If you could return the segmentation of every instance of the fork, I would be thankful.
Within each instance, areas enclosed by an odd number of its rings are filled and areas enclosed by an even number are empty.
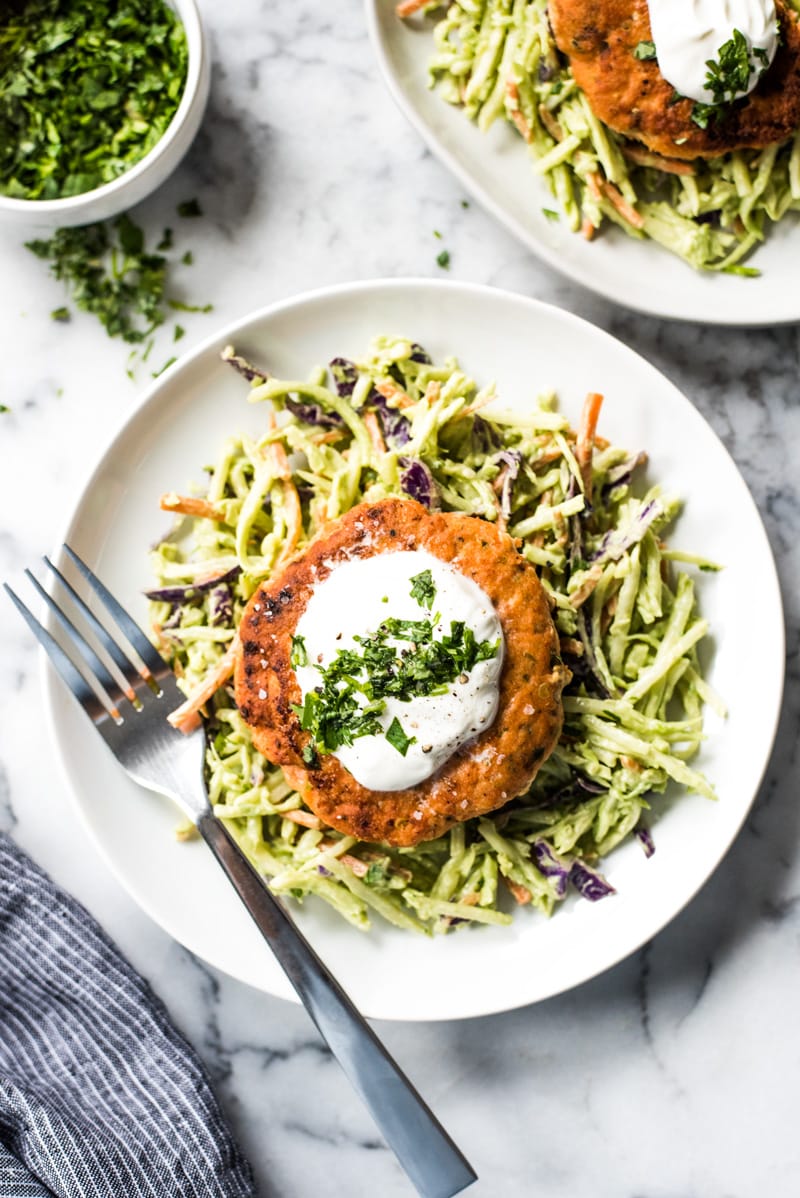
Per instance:
[[[27,569],[25,574],[62,629],[65,639],[83,662],[80,670],[58,640],[38,620],[7,584],[3,586],[60,675],[124,770],[138,783],[175,801],[204,839],[261,932],[318,1029],[422,1198],[450,1198],[477,1180],[475,1172],[285,910],[244,856],[210,807],[203,777],[205,738],[201,728],[188,735],[173,728],[165,717],[184,700],[172,671],[134,620],[80,557],[65,544],[65,552],[110,615],[128,645],[113,637],[73,586],[46,556],[44,561],[95,638],[115,667],[115,677],[66,612]]]

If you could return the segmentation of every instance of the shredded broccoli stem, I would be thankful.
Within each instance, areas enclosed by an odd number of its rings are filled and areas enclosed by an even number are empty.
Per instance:
[[[539,397],[520,417],[492,406],[469,409],[493,390],[480,390],[452,358],[435,365],[417,344],[402,338],[377,337],[364,357],[346,365],[351,393],[317,369],[310,383],[255,377],[248,397],[276,412],[259,439],[229,438],[199,490],[219,515],[180,520],[153,553],[154,570],[167,595],[152,602],[154,636],[189,693],[219,665],[254,589],[276,569],[287,531],[286,487],[296,488],[302,521],[294,547],[300,551],[331,517],[363,500],[403,494],[409,463],[417,463],[431,488],[424,502],[505,522],[551,597],[563,658],[574,674],[565,694],[563,735],[529,792],[492,816],[467,821],[436,840],[408,848],[364,844],[321,825],[277,768],[257,752],[228,685],[208,704],[206,774],[213,810],[276,891],[300,901],[313,894],[361,929],[376,915],[406,931],[441,932],[467,924],[507,924],[514,899],[549,915],[563,898],[565,887],[538,867],[535,846],[543,844],[562,862],[592,866],[640,825],[657,796],[673,784],[712,798],[711,784],[690,763],[703,742],[703,705],[725,714],[720,700],[703,678],[696,650],[709,626],[697,613],[693,577],[677,568],[716,569],[713,562],[663,546],[664,529],[678,514],[678,504],[653,487],[640,493],[632,480],[644,457],[602,442],[594,447],[590,508],[585,502],[576,436],[550,394]],[[377,421],[383,437],[373,441],[368,430]],[[395,395],[381,407],[375,403],[378,392]],[[503,480],[511,462],[517,467],[510,485]]]
[[[699,270],[743,272],[739,263],[764,240],[766,223],[778,221],[789,211],[800,211],[800,131],[783,143],[758,150],[731,153],[691,163],[692,175],[678,175],[659,169],[656,154],[651,165],[638,165],[624,157],[625,139],[603,124],[594,114],[556,46],[549,25],[546,0],[454,0],[432,30],[436,49],[429,63],[429,81],[447,102],[460,107],[485,132],[497,119],[504,119],[527,141],[534,171],[545,179],[571,230],[597,231],[610,221],[636,239],[646,235]],[[642,220],[642,228],[631,223],[626,209],[598,190],[597,180],[613,184]],[[788,0],[799,13],[800,0]]]

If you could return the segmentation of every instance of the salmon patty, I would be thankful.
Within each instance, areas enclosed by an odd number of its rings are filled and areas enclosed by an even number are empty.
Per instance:
[[[561,692],[570,675],[559,658],[559,643],[546,595],[532,566],[517,552],[513,539],[495,525],[457,513],[431,513],[413,499],[390,499],[358,505],[317,538],[277,576],[260,586],[249,602],[240,625],[241,645],[235,667],[235,698],[241,714],[252,730],[255,747],[270,761],[283,767],[288,782],[326,825],[363,840],[405,846],[438,837],[456,823],[494,810],[526,791],[558,740],[563,720]],[[303,731],[294,709],[303,699],[291,660],[293,634],[317,584],[325,580],[339,563],[380,554],[425,550],[476,583],[490,598],[502,627],[505,643],[497,715],[487,730],[455,751],[437,772],[412,789],[376,792],[361,785],[333,754],[320,754],[311,766],[305,763],[302,751],[309,749],[309,734]]]
[[[549,0],[549,15],[556,43],[569,60],[576,81],[596,116],[619,134],[637,140],[664,157],[684,159],[709,158],[740,149],[760,149],[789,138],[800,126],[800,17],[781,0],[776,5],[782,39],[775,58],[752,93],[729,106],[703,130],[691,120],[694,101],[686,99],[675,100],[675,88],[663,77],[655,60],[641,61],[633,54],[639,44],[652,40],[647,0]]]

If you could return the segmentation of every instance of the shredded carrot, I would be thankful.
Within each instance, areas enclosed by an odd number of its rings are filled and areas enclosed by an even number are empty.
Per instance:
[[[426,386],[426,390],[423,397],[424,401],[430,405],[436,402],[440,398],[441,390],[441,386],[439,380],[430,380]]]
[[[697,173],[694,165],[689,161],[667,158],[639,146],[625,145],[621,148],[623,155],[635,164],[644,167],[650,167],[671,174],[683,176],[693,176]]]
[[[538,112],[539,117],[543,125],[552,136],[557,143],[563,141],[563,131],[559,123],[551,111],[545,105],[539,105]]]
[[[180,706],[168,715],[168,722],[181,731],[187,733],[196,729],[200,723],[198,713],[200,709],[232,675],[238,650],[240,645],[240,638],[237,632],[224,655],[214,670],[202,680],[194,690]]]
[[[390,379],[383,379],[378,381],[374,384],[375,388],[382,397],[399,408],[403,408],[413,406],[414,402],[408,394],[400,387]]]
[[[507,878],[503,878],[504,883],[518,904],[523,905],[530,903],[532,899],[532,894],[526,887]]]
[[[458,418],[460,419],[464,417],[473,415],[493,401],[495,398],[495,394],[489,393],[467,406],[459,413]]]
[[[591,241],[594,237],[597,231],[596,227],[590,219],[589,217],[584,217],[581,228],[581,232],[583,236],[587,241]]]
[[[603,565],[599,563],[591,567],[586,578],[579,588],[569,597],[569,601],[572,608],[577,610],[586,601],[596,588],[603,573]]]
[[[622,217],[635,228],[640,229],[644,227],[644,219],[628,202],[614,184],[600,176],[598,172],[592,172],[586,177],[591,192],[598,200],[602,194],[608,199]]]
[[[387,452],[387,450],[376,413],[373,411],[366,411],[363,415],[362,419],[370,438],[373,448],[379,455]]]
[[[597,424],[603,400],[602,394],[589,392],[584,403],[577,432],[575,456],[581,471],[584,492],[587,502],[591,502],[592,492],[592,460]]]
[[[592,172],[587,175],[586,180],[587,188],[593,199],[599,202],[602,198],[601,181],[601,176],[596,172]]]
[[[519,101],[519,91],[516,82],[509,80],[506,85],[506,91],[508,99],[508,110],[512,120],[525,141],[529,143],[532,141],[532,129],[521,109]]]
[[[396,15],[401,18],[405,18],[414,14],[431,3],[431,0],[402,0],[396,6]]]
[[[170,492],[161,496],[160,503],[160,508],[165,511],[200,518],[206,518],[218,522],[224,522],[225,516],[218,508],[204,499],[200,498],[180,495],[174,492]]]
[[[322,824],[318,817],[310,812],[300,809],[294,809],[289,811],[281,812],[282,818],[287,819],[299,825],[315,830],[321,829]]]

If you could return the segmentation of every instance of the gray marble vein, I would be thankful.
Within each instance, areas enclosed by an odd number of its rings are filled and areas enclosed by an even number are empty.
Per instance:
[[[689,907],[639,953],[581,988],[528,1009],[456,1024],[381,1024],[386,1042],[470,1157],[482,1178],[472,1193],[498,1198],[790,1198],[798,1192],[797,1079],[800,1074],[800,912],[798,727],[800,723],[800,332],[797,327],[748,331],[666,323],[610,306],[541,266],[466,196],[395,109],[370,53],[360,4],[322,6],[309,0],[244,0],[236,6],[201,0],[214,58],[211,101],[200,135],[178,172],[135,212],[152,237],[171,225],[181,253],[191,248],[195,265],[175,269],[172,294],[192,303],[213,301],[214,313],[182,316],[187,350],[219,326],[275,299],[324,284],[377,276],[442,275],[435,256],[450,251],[450,277],[507,287],[559,304],[599,324],[650,360],[691,397],[730,451],[754,495],[775,553],[786,607],[787,692],[773,759],[750,818],[724,861]],[[409,1198],[411,1188],[301,1009],[247,989],[191,957],[136,908],[98,855],[78,818],[44,731],[36,651],[5,606],[0,624],[0,824],[85,903],[152,983],[203,1057],[267,1198],[316,1198],[321,1194]],[[172,324],[160,331],[150,364],[125,377],[127,350],[82,314],[64,326],[48,319],[64,294],[14,232],[3,229],[0,248],[0,401],[12,410],[0,414],[0,577],[18,581],[22,568],[50,549],[100,450],[156,367],[172,354]],[[196,195],[205,213],[201,220],[180,220],[174,206]]]

